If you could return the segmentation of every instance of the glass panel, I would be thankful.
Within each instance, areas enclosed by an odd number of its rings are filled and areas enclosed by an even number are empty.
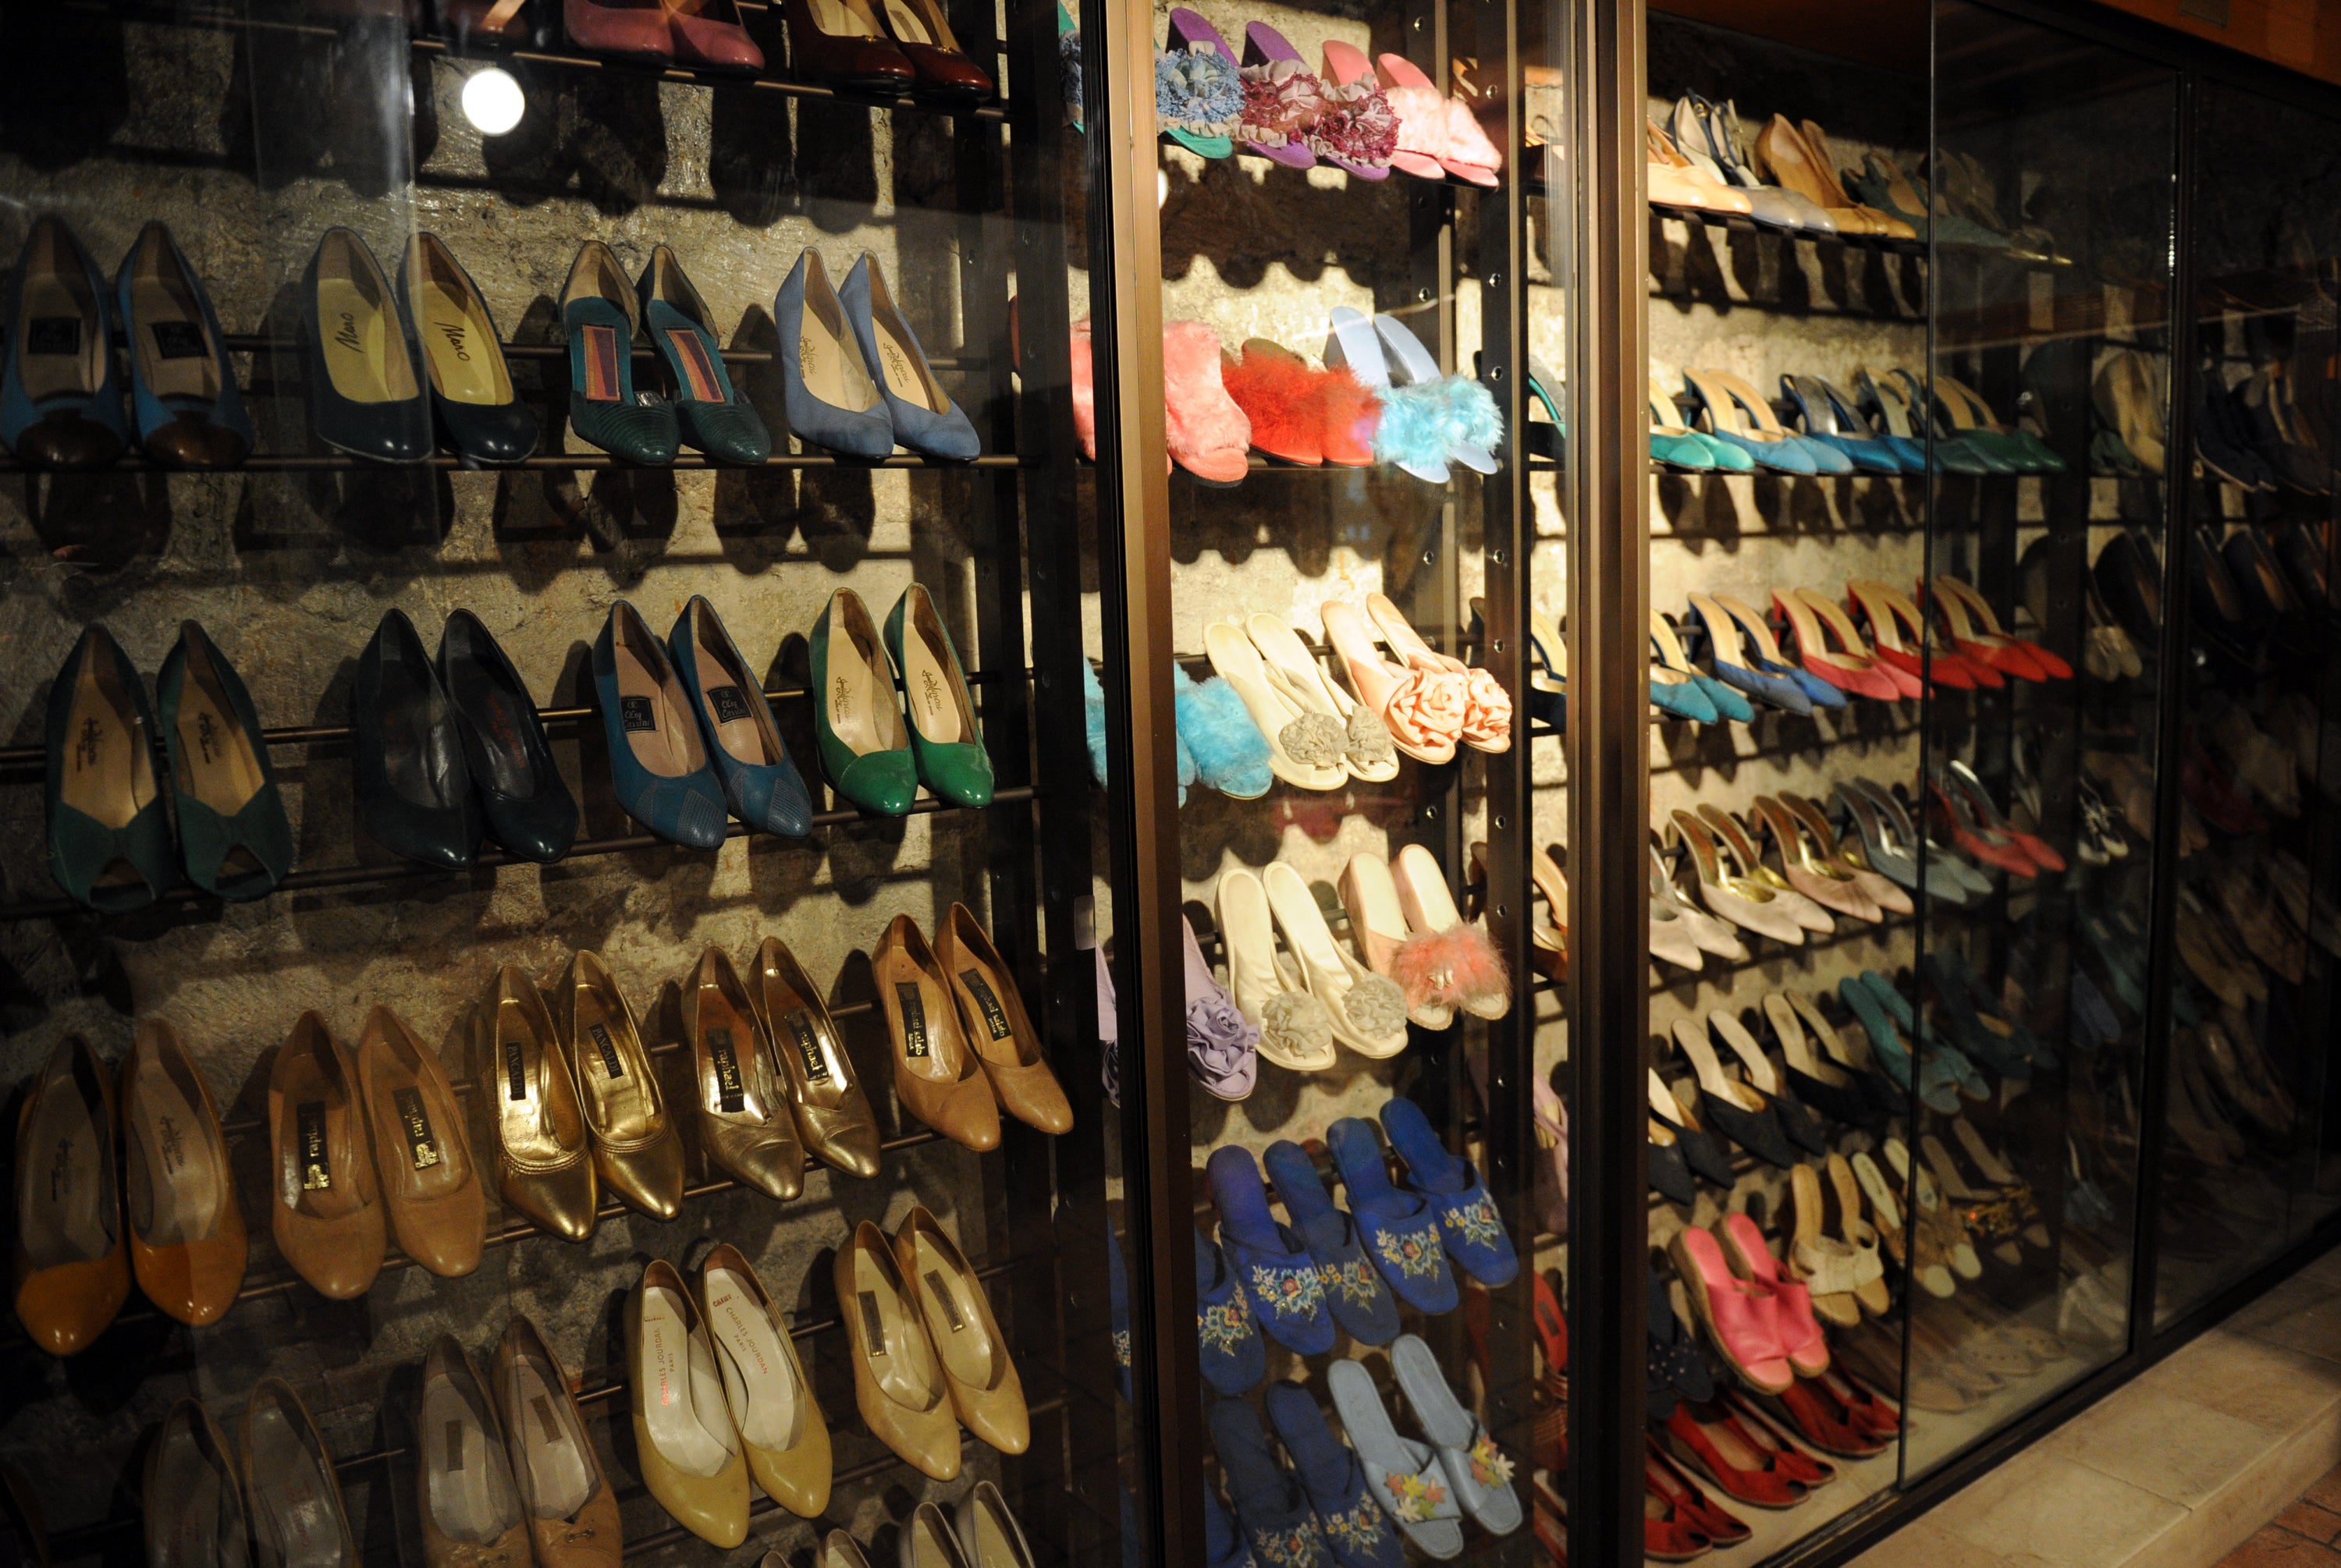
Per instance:
[[[1932,1203],[1939,1245],[1921,1247],[1909,1362],[1909,1472],[1928,1469],[2118,1354],[2127,1343],[2148,911],[2152,908],[2162,576],[2170,506],[2164,471],[2177,91],[2172,73],[1962,4],[1937,9],[1939,77],[1933,157],[1938,306],[1932,409],[1937,471],[1931,600],[1938,699],[1929,744],[1929,898],[1922,990],[1930,1048],[1922,1057],[1914,1197],[1923,1237]]]
[[[1076,471],[1074,341],[1092,233],[1052,4],[815,6],[713,5],[256,0],[247,5],[105,7],[15,21],[0,243],[29,262],[5,328],[5,660],[0,1073],[43,1107],[10,1175],[39,1271],[0,1339],[9,1503],[37,1498],[55,1561],[137,1554],[139,1538],[195,1545],[223,1503],[205,1417],[253,1477],[255,1535],[324,1540],[312,1565],[457,1554],[603,1563],[682,1547],[703,1562],[805,1557],[832,1526],[876,1549],[993,1483],[1041,1563],[1110,1561],[1136,1542],[1116,1494],[1132,1438],[1119,1407],[1106,1205],[1119,1166],[1096,1041],[1089,749],[1075,715],[1089,526]],[[119,1088],[127,1174],[109,1180],[103,1081]]]
[[[1693,3],[1650,15],[1650,601],[1651,1051],[1652,1457],[1647,1538],[1655,1555],[1704,1533],[1759,1562],[1890,1491],[1898,1476],[1905,1229],[1891,1159],[1908,1136],[1907,1091],[1893,1076],[1910,1043],[1891,1019],[1908,997],[1918,947],[1916,833],[1896,824],[1918,802],[1923,727],[1918,611],[1902,607],[1925,562],[1926,439],[1904,416],[1903,378],[1925,375],[1930,274],[1906,185],[1927,145],[1928,8],[1922,4],[1788,8]],[[1795,1348],[1758,1354],[1734,1312],[1743,1275],[1803,1286],[1811,1308],[1791,1311]]]
[[[2341,242],[2311,188],[2281,199],[2246,174],[2235,138],[2321,134],[2320,118],[2226,88],[2207,85],[2198,100],[2194,192],[2197,319],[2192,342],[2203,393],[2196,411],[2193,519],[2185,550],[2188,653],[2182,710],[2181,879],[2174,924],[2167,1127],[2156,1283],[2157,1324],[2175,1319],[2280,1251],[2333,1209],[2326,1054],[2332,1001],[2325,972],[2335,938],[2328,911],[2335,885],[2333,777],[2323,766],[2323,739],[2335,699],[2329,598],[2334,315],[2331,260]]]
[[[1290,134],[1249,114],[1231,147],[1198,123],[1170,128],[1161,153],[1173,646],[1179,650],[1179,733],[1194,767],[1177,824],[1190,948],[1186,986],[1205,1425],[1216,1462],[1200,1479],[1207,1522],[1246,1535],[1259,1562],[1297,1562],[1296,1536],[1363,1554],[1372,1539],[1411,1535],[1424,1550],[1509,1563],[1538,1560],[1529,1430],[1498,1413],[1528,1409],[1532,1324],[1517,1240],[1550,1226],[1555,1189],[1528,1176],[1485,1189],[1489,1040],[1509,1040],[1516,992],[1479,921],[1489,773],[1527,740],[1528,718],[1479,663],[1494,541],[1510,537],[1508,496],[1524,445],[1500,417],[1504,252],[1524,148],[1507,145],[1503,10],[1378,1],[1362,7],[1171,10],[1165,41],[1191,84],[1244,59],[1290,104],[1332,91],[1352,104],[1346,125]],[[1394,1434],[1470,1448],[1475,1423],[1501,1427],[1464,1474],[1424,1465]]]

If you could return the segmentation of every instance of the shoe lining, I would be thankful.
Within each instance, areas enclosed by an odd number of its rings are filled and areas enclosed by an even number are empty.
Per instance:
[[[963,1263],[923,1232],[914,1231],[915,1261],[921,1290],[924,1320],[937,1353],[954,1380],[979,1390],[991,1388],[999,1378],[996,1347],[983,1320],[982,1306],[963,1271]]]
[[[402,331],[373,267],[363,264],[346,242],[335,243],[331,236],[317,266],[317,316],[314,324],[333,390],[347,401],[365,404],[411,400],[418,393]]]
[[[217,352],[195,294],[158,232],[150,230],[135,248],[131,274],[131,313],[139,330],[131,341],[142,381],[159,398],[215,402],[220,394]]]
[[[718,746],[732,758],[750,766],[776,766],[783,753],[778,736],[771,729],[766,706],[755,699],[762,688],[734,657],[727,635],[712,614],[694,607],[690,627],[693,673]]]
[[[123,690],[108,648],[97,638],[85,640],[65,725],[66,767],[59,787],[61,802],[114,829],[125,829],[155,797],[149,737],[143,729],[130,694]],[[116,861],[97,878],[98,885],[139,884],[144,878],[127,864]]]
[[[597,1113],[591,1119],[595,1132],[603,1141],[629,1145],[648,1136],[654,1107],[650,1087],[642,1083],[639,1075],[647,1069],[647,1057],[641,1050],[631,1019],[624,1015],[623,1000],[605,1009],[599,987],[579,984],[575,988],[573,1052],[580,1089]]]
[[[898,1281],[870,1248],[857,1246],[852,1249],[855,1301],[847,1310],[862,1313],[869,1375],[890,1398],[918,1414],[931,1410],[942,1403],[944,1394],[935,1354],[924,1327],[913,1317],[911,1305],[902,1296]]]
[[[449,402],[475,405],[500,405],[513,401],[511,385],[493,327],[476,299],[455,280],[433,275],[425,280],[416,301],[417,322],[435,391]]]
[[[223,817],[234,818],[258,794],[265,781],[248,733],[236,716],[205,651],[189,643],[176,719],[178,746],[175,756],[182,761],[182,788],[205,807]]]
[[[654,776],[676,779],[697,771],[704,765],[695,719],[690,716],[670,668],[657,650],[654,638],[647,649],[637,646],[638,623],[622,615],[613,648],[623,733],[637,761]]]
[[[413,1039],[385,1008],[375,1014],[381,1035],[366,1056],[365,1097],[374,1118],[374,1139],[378,1170],[387,1187],[411,1204],[426,1202],[453,1194],[472,1179],[460,1141],[463,1119],[436,1076],[425,1074]]]
[[[175,1245],[206,1239],[215,1233],[226,1189],[222,1155],[197,1086],[184,1079],[185,1067],[175,1051],[154,1051],[153,1062],[129,1078],[124,1113],[128,1148],[127,1203],[133,1226],[150,1245]]]
[[[972,715],[966,710],[965,697],[960,675],[946,646],[930,600],[921,594],[909,615],[903,650],[903,690],[913,725],[920,735],[931,744],[951,744],[967,739],[973,728]]]
[[[39,1089],[35,1112],[22,1129],[18,1141],[18,1166],[28,1178],[19,1182],[18,1245],[35,1270],[103,1259],[115,1245],[105,1173],[109,1155],[103,1128],[106,1112],[102,1091],[87,1069],[83,1050],[69,1047]]]
[[[808,0],[808,6],[817,31],[832,37],[847,39],[882,39],[884,35],[865,0]]]
[[[372,1163],[353,1120],[348,1087],[327,1061],[334,1049],[311,1015],[295,1026],[294,1037],[281,1047],[279,1066],[272,1077],[271,1094],[282,1107],[279,1202],[289,1196],[295,1212],[316,1220],[332,1221],[355,1214],[370,1201],[361,1189],[360,1162]]]
[[[863,616],[842,608],[832,619],[829,658],[826,669],[828,690],[824,694],[832,731],[853,754],[862,755],[901,749],[908,745],[899,697],[893,685],[892,660]]]
[[[896,398],[941,415],[951,408],[950,400],[935,382],[911,331],[894,306],[874,262],[868,269],[872,321],[876,345],[888,387]],[[904,0],[888,0],[890,15],[895,16],[898,34],[902,31],[907,9]],[[919,28],[919,35],[909,41],[930,42],[914,16],[910,24]]]
[[[272,1394],[257,1394],[246,1420],[246,1472],[254,1500],[254,1533],[274,1550],[275,1568],[345,1568],[347,1530],[331,1480],[323,1473],[297,1414],[284,1407]]]
[[[816,256],[808,266],[802,312],[800,319],[798,368],[804,387],[818,402],[850,412],[866,412],[877,401],[861,365],[858,348],[850,355],[845,347],[852,336],[842,305],[828,283],[825,272],[818,269]],[[828,11],[846,15],[837,0],[810,0],[817,12]],[[874,35],[875,25],[856,20],[846,29],[852,36],[865,26]]]
[[[565,1390],[558,1388],[533,1355],[522,1355],[513,1357],[506,1391],[507,1437],[518,1453],[522,1484],[539,1519],[571,1519],[590,1500],[596,1487],[595,1474]]]
[[[105,361],[112,348],[97,327],[96,307],[80,263],[61,226],[52,223],[38,226],[38,253],[27,257],[21,280],[17,317],[22,335],[16,346],[19,374],[25,394],[35,403],[55,396],[93,394],[103,382]]]
[[[645,1285],[641,1293],[640,1361],[635,1368],[635,1392],[651,1442],[663,1460],[689,1474],[707,1479],[722,1473],[734,1457],[731,1420],[722,1410],[723,1392],[710,1348],[690,1331],[689,1306],[679,1292],[666,1285]]]
[[[753,1291],[733,1270],[709,1268],[704,1276],[705,1320],[723,1368],[726,1393],[736,1426],[743,1441],[752,1447],[782,1454],[794,1447],[803,1434],[803,1402],[793,1358]]]
[[[451,1541],[483,1545],[494,1543],[521,1523],[503,1446],[489,1433],[483,1410],[454,1379],[461,1374],[452,1373],[427,1381],[417,1425],[427,1504],[433,1525]]]

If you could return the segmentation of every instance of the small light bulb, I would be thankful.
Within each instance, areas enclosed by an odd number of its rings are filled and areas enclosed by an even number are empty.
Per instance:
[[[466,80],[461,94],[462,108],[470,123],[484,135],[498,136],[512,131],[522,119],[525,106],[524,94],[516,80],[504,70],[492,66],[476,72]]]
[[[1158,211],[1166,205],[1169,190],[1167,169],[1158,168]]]

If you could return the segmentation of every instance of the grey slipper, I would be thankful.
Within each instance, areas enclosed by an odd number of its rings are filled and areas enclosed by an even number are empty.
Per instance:
[[[1427,1437],[1439,1450],[1439,1459],[1464,1511],[1493,1534],[1507,1534],[1523,1523],[1522,1507],[1510,1484],[1513,1465],[1477,1419],[1456,1398],[1429,1345],[1417,1335],[1402,1335],[1390,1345],[1390,1358],[1396,1380]]]
[[[1326,1372],[1332,1402],[1374,1496],[1415,1546],[1434,1558],[1451,1559],[1461,1554],[1465,1542],[1459,1521],[1461,1507],[1435,1448],[1398,1434],[1366,1368],[1354,1361],[1336,1360]]]

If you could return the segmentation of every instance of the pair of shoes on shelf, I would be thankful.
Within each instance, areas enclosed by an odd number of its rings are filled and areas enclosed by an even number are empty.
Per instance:
[[[175,884],[180,868],[201,891],[229,900],[254,899],[273,890],[292,869],[295,843],[252,698],[234,668],[195,621],[184,621],[156,677],[156,705],[150,710],[140,672],[103,625],[91,625],[79,639],[52,683],[46,708],[45,832],[50,874],[69,897],[103,915],[146,908]]]
[[[20,1159],[14,1182],[18,1229],[14,1250],[13,1300],[15,1315],[35,1346],[60,1357],[84,1350],[102,1334],[125,1302],[132,1279],[167,1316],[195,1326],[216,1321],[234,1303],[244,1276],[248,1247],[217,1113],[206,1082],[167,1022],[142,1021],[118,1083],[107,1064],[79,1037],[68,1036],[52,1051],[25,1094],[20,1117],[19,1147],[44,1151],[41,1160]]]
[[[857,1404],[866,1427],[892,1451],[930,1478],[955,1479],[961,1467],[961,1426],[1001,1454],[1021,1454],[1030,1444],[1030,1420],[1021,1381],[977,1274],[952,1238],[923,1206],[916,1206],[890,1239],[877,1225],[865,1219],[835,1255],[833,1281],[851,1345]]]
[[[1839,235],[1865,235],[1908,242],[1918,237],[1916,226],[1894,213],[1855,201],[1846,191],[1832,159],[1825,133],[1814,121],[1805,120],[1800,125],[1776,113],[1756,137],[1752,148],[1754,168],[1771,176],[1782,189],[1804,198],[1825,213]],[[1737,121],[1729,103],[1721,110],[1736,140]]]
[[[1451,1027],[1459,1011],[1491,1020],[1507,1016],[1512,1005],[1509,978],[1503,960],[1478,922],[1466,922],[1435,855],[1423,845],[1410,843],[1390,860],[1365,849],[1351,856],[1339,881],[1339,894],[1354,942],[1371,970],[1398,982],[1405,995],[1411,1022],[1433,1030]],[[1474,863],[1481,858],[1485,847],[1474,845]]]
[[[896,1542],[898,1568],[1034,1568],[1035,1558],[1019,1523],[994,1482],[980,1481],[951,1511],[934,1502],[921,1502],[902,1526]],[[832,1530],[822,1540],[812,1568],[872,1568],[857,1543],[842,1530]],[[765,1568],[778,1568],[779,1553],[766,1552]]]
[[[1314,367],[1298,354],[1267,339],[1245,340],[1240,355],[1222,351],[1220,379],[1226,393],[1247,418],[1250,447],[1270,458],[1301,466],[1370,467],[1376,460],[1374,442],[1382,415],[1381,398],[1348,366]]]
[[[1798,1374],[1816,1375],[1829,1365],[1828,1345],[1813,1314],[1809,1290],[1786,1275],[1752,1219],[1734,1212],[1718,1222],[1713,1233],[1690,1226],[1680,1231],[1668,1248],[1699,1327],[1726,1363],[1751,1387],[1768,1394],[1785,1391]]]
[[[1526,1515],[1512,1484],[1516,1465],[1458,1396],[1427,1343],[1410,1333],[1392,1342],[1388,1354],[1390,1378],[1422,1436],[1401,1434],[1366,1362],[1337,1358],[1325,1374],[1332,1403],[1361,1465],[1374,1499],[1416,1548],[1444,1561],[1459,1555],[1466,1546],[1459,1519],[1466,1515],[1491,1534],[1506,1535],[1524,1523]]]
[[[1050,1066],[1009,967],[966,905],[954,903],[941,923],[933,947],[909,916],[896,916],[870,957],[880,1005],[892,1040],[894,1086],[902,1108],[929,1126],[968,1147],[982,1152],[999,1146],[1001,1111],[1046,1134],[1062,1134],[1073,1125],[1071,1107]]]
[[[466,466],[505,466],[523,461],[540,439],[536,416],[515,394],[496,325],[474,283],[443,242],[429,232],[416,233],[406,249],[395,290],[363,238],[348,228],[327,229],[305,267],[301,288],[304,376],[313,432],[325,445],[356,457],[382,462],[418,462],[432,455],[435,430]]]
[[[755,409],[739,393],[724,363],[714,316],[666,244],[654,246],[638,279],[630,284],[613,251],[598,240],[580,247],[559,299],[563,333],[568,348],[570,422],[578,438],[627,462],[655,467],[672,463],[684,444],[724,463],[762,464],[772,454],[772,435]],[[654,353],[662,396],[646,399],[637,392],[634,372],[634,343],[645,334]]]
[[[1403,323],[1387,313],[1370,316],[1343,305],[1331,312],[1323,358],[1329,369],[1347,369],[1380,402],[1380,417],[1370,434],[1375,461],[1392,464],[1432,484],[1448,482],[1451,462],[1486,475],[1498,471],[1494,452],[1505,437],[1502,421],[1490,391],[1469,376],[1442,374],[1428,348]]]
[[[861,597],[851,589],[835,590],[808,638],[818,751],[824,772],[838,793],[863,810],[896,817],[909,812],[921,786],[951,805],[980,809],[991,803],[995,779],[954,643],[925,587],[914,582],[899,597],[885,620],[882,636]]]
[[[1453,761],[1459,743],[1492,754],[1509,749],[1512,712],[1509,696],[1489,672],[1430,647],[1386,595],[1369,594],[1363,610],[1344,601],[1328,601],[1320,608],[1326,636],[1356,697],[1367,710],[1380,717],[1399,750],[1433,765]],[[1394,665],[1379,651],[1385,643],[1400,660]]]
[[[1827,1153],[1828,1132],[1818,1115],[1785,1084],[1781,1073],[1734,1012],[1717,1007],[1703,1022],[1688,1017],[1676,1020],[1673,1034],[1678,1047],[1693,1067],[1699,1086],[1699,1105],[1709,1121],[1754,1156],[1781,1169],[1796,1164],[1798,1149],[1817,1156]],[[1709,1033],[1725,1040],[1743,1077],[1728,1074],[1714,1048]]]
[[[9,349],[0,376],[0,438],[29,468],[84,469],[115,461],[133,438],[150,460],[165,467],[204,469],[234,466],[251,452],[254,437],[210,297],[166,225],[154,221],[144,226],[122,262],[111,290],[65,220],[45,214],[35,220],[0,307]],[[128,418],[113,343],[117,326],[128,348]]]
[[[267,1081],[267,1116],[271,1152],[272,1229],[279,1253],[318,1293],[338,1301],[365,1295],[383,1265],[386,1238],[393,1238],[407,1257],[442,1277],[459,1277],[476,1269],[484,1243],[486,1200],[468,1140],[465,1116],[437,1057],[387,1005],[376,1005],[368,1014],[354,1054],[314,1011],[304,1012],[277,1050]]]
[[[409,860],[456,869],[472,865],[484,831],[517,858],[543,864],[559,860],[575,839],[579,809],[554,764],[539,711],[524,681],[483,622],[465,609],[449,614],[434,660],[403,610],[386,612],[358,659],[351,699],[353,791],[359,822],[377,843]]]
[[[1386,180],[1403,134],[1385,78],[1379,83],[1366,55],[1351,45],[1330,39],[1323,46],[1321,74],[1307,71],[1305,59],[1283,35],[1264,22],[1248,24],[1240,63],[1226,39],[1200,13],[1180,6],[1169,14],[1165,47],[1157,53],[1157,107],[1166,134],[1187,149],[1207,158],[1224,158],[1240,150],[1290,168],[1309,169],[1321,160],[1360,179]]]
[[[802,253],[773,301],[784,411],[793,434],[851,461],[875,462],[888,459],[899,443],[927,458],[966,462],[981,455],[981,441],[971,421],[938,382],[913,329],[894,303],[875,255],[865,251],[839,288],[832,289],[822,254],[811,248]]]
[[[1401,1568],[1406,1560],[1400,1530],[1370,1493],[1360,1454],[1335,1438],[1312,1394],[1302,1385],[1279,1383],[1269,1391],[1264,1404],[1290,1467],[1271,1448],[1253,1407],[1234,1398],[1215,1402],[1207,1414],[1219,1463],[1234,1502],[1233,1519],[1227,1517],[1209,1480],[1205,1482],[1207,1540],[1220,1538],[1206,1557],[1214,1566],[1253,1562],[1320,1563],[1334,1568]]]
[[[652,5],[626,5],[609,0],[560,0],[563,28],[573,45],[590,52],[656,65],[674,65],[754,74],[764,68],[765,57],[746,30],[734,0],[662,0]],[[480,23],[509,33],[510,23],[498,25],[499,16],[517,14],[519,0],[505,0],[481,16]]]
[[[1292,1072],[1319,1072],[1334,1066],[1336,1041],[1368,1057],[1393,1057],[1408,1046],[1406,996],[1398,983],[1378,973],[1337,941],[1313,893],[1290,864],[1277,860],[1259,873],[1240,866],[1222,872],[1216,894],[1218,922],[1232,996],[1244,1018],[1262,1030],[1257,1051],[1270,1061]],[[1290,955],[1278,953],[1276,940],[1280,933]]]
[[[816,1518],[826,1509],[832,1481],[832,1448],[827,1424],[796,1352],[791,1329],[743,1254],[727,1243],[708,1251],[688,1282],[672,1263],[650,1262],[625,1302],[624,1325],[634,1447],[647,1490],[679,1524],[716,1547],[732,1548],[746,1539],[751,1481],[798,1517]],[[926,1211],[918,1209],[903,1229],[908,1236]]]
[[[1817,235],[1836,235],[1840,228],[1828,208],[1800,192],[1766,183],[1757,172],[1742,136],[1735,108],[1728,101],[1719,105],[1693,92],[1678,100],[1665,126],[1674,154],[1668,163],[1677,172],[1672,184],[1690,184],[1702,194],[1706,186],[1721,186],[1733,192],[1748,203],[1744,210],[1758,223],[1791,232]],[[1735,205],[1719,205],[1710,197],[1693,205],[1703,210],[1734,213],[1743,210]]]
[[[1733,1500],[1764,1508],[1785,1509],[1803,1502],[1814,1489],[1836,1478],[1836,1466],[1790,1442],[1790,1427],[1770,1415],[1758,1399],[1731,1387],[1713,1401],[1680,1404],[1662,1426],[1662,1444],[1679,1464],[1703,1474]],[[1793,1381],[1783,1395],[1798,1385]]]
[[[1295,1355],[1319,1355],[1333,1346],[1338,1330],[1366,1344],[1387,1344],[1400,1330],[1390,1265],[1370,1261],[1379,1236],[1353,1191],[1350,1210],[1336,1208],[1309,1154],[1297,1144],[1279,1139],[1256,1165],[1250,1151],[1229,1145],[1214,1151],[1206,1165],[1206,1179],[1218,1216],[1216,1248],[1227,1265],[1225,1298],[1243,1302],[1220,1327],[1233,1331],[1237,1318]],[[1222,1394],[1240,1394],[1259,1378],[1236,1387],[1254,1359],[1246,1343],[1228,1332],[1214,1336],[1205,1324],[1206,1344],[1224,1374],[1218,1380]],[[1435,1227],[1427,1213],[1419,1215],[1416,1240],[1437,1260]],[[1261,1176],[1263,1164],[1290,1224],[1275,1219]],[[1424,1310],[1451,1310],[1455,1289],[1440,1261],[1446,1302]],[[1421,1293],[1410,1287],[1402,1299],[1420,1306]]]
[[[800,77],[872,94],[912,95],[962,108],[973,107],[995,95],[994,81],[961,49],[941,5],[931,0],[872,5],[869,0],[787,0],[782,8],[788,35],[792,67]]]

